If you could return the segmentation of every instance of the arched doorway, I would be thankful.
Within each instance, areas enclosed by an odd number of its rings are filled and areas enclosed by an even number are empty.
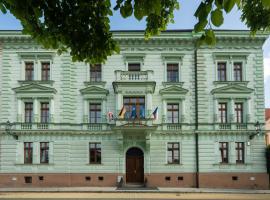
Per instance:
[[[131,148],[126,151],[126,182],[129,183],[143,183],[144,181],[144,154],[142,150],[138,148],[134,147]]]

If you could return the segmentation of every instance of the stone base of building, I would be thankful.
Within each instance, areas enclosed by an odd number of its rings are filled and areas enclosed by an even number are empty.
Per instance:
[[[122,176],[125,184],[125,175],[121,174],[107,173],[82,173],[62,174],[34,173],[36,174],[28,173],[23,174],[0,174],[0,187],[64,187],[114,187],[118,185],[117,181],[119,176]],[[264,173],[200,173],[199,178],[200,188],[222,188],[245,189],[269,189],[269,183],[268,174]],[[188,188],[196,187],[196,173],[153,173],[151,174],[145,174],[146,185],[149,187],[165,187]]]

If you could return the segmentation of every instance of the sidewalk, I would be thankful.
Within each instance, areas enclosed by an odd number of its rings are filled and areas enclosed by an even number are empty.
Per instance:
[[[155,189],[142,188],[134,189],[126,189],[128,190],[123,189],[119,190],[118,191],[116,187],[60,187],[36,188],[27,187],[23,188],[0,188],[0,192],[82,192],[103,193],[216,193],[237,194],[270,194],[270,190],[266,190],[240,189],[222,189],[202,188],[168,188],[162,187]]]

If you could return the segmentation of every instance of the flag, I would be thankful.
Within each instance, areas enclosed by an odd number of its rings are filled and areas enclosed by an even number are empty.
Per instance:
[[[107,114],[109,121],[114,120],[114,117],[113,112],[109,111]]]
[[[140,118],[143,119],[145,118],[145,110],[144,105],[141,105],[140,108]]]
[[[132,107],[131,116],[129,116],[133,119],[135,119],[137,114],[136,113],[136,106],[134,104]]]
[[[152,114],[154,120],[158,119],[158,107],[156,107]]]
[[[123,119],[126,112],[126,109],[124,105],[123,105],[122,109],[120,111],[118,117],[119,115],[119,118]]]

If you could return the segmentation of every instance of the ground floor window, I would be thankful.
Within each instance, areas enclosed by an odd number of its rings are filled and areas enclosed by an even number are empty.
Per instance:
[[[40,163],[49,163],[49,142],[41,142],[40,145]]]
[[[101,164],[101,143],[89,143],[89,158],[90,164]]]
[[[245,159],[244,154],[245,150],[244,146],[244,142],[237,142],[235,143],[236,147],[235,146],[236,154],[236,163],[243,163],[246,161],[244,161]]]
[[[32,164],[33,158],[33,143],[31,142],[24,142],[24,163],[27,164]]]
[[[175,142],[169,142],[167,145],[167,158],[168,164],[179,164],[180,162],[179,146],[179,143]]]

